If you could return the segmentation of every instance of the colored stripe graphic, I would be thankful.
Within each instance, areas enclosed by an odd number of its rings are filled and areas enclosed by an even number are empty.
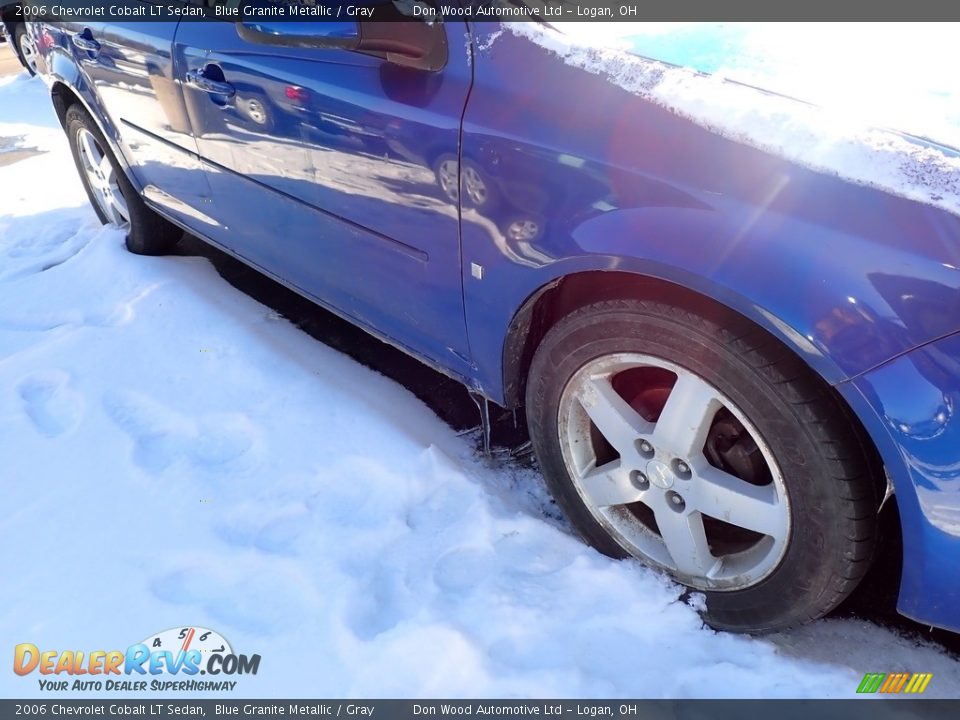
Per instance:
[[[912,689],[907,691],[913,694],[919,694],[924,692],[932,677],[932,673],[913,674],[915,679],[917,680],[911,679]]]
[[[886,679],[880,688],[879,693],[886,693],[890,692],[892,687],[894,687],[896,683],[900,676],[898,673],[893,673],[888,675]]]
[[[880,693],[885,694],[920,694],[924,692],[932,679],[932,673],[866,673],[855,692],[862,694]]]

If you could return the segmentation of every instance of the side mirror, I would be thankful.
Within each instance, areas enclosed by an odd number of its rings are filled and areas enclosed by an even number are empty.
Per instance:
[[[349,50],[381,57],[394,64],[423,70],[434,71],[442,69],[449,58],[444,23],[411,19],[399,13],[392,2],[378,3],[372,19],[361,21],[306,21],[288,22],[257,18],[258,10],[274,5],[267,0],[243,0],[240,7],[241,21],[237,23],[237,31],[240,37],[251,43],[281,47]]]

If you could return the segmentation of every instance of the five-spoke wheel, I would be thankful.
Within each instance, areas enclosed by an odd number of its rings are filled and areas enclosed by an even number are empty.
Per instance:
[[[625,299],[591,303],[559,319],[541,341],[532,360],[526,390],[526,408],[531,438],[551,493],[582,536],[602,552],[615,557],[632,557],[669,573],[676,581],[706,594],[706,619],[717,628],[754,632],[778,629],[823,616],[850,593],[867,569],[873,551],[882,472],[857,435],[858,430],[829,387],[772,336],[743,318],[703,303],[704,312],[660,302]]]
[[[88,187],[92,189],[96,204],[110,224],[120,229],[127,229],[130,219],[129,210],[118,180],[118,175],[109,157],[93,133],[85,127],[79,127],[77,131],[76,143],[79,149],[80,158]]]
[[[565,467],[589,511],[630,554],[666,569],[690,587],[712,589],[745,587],[764,578],[779,562],[786,546],[790,523],[789,502],[781,473],[769,449],[741,411],[715,387],[691,371],[659,358],[633,353],[601,356],[582,367],[569,381],[560,400],[560,429]],[[735,446],[740,453],[754,454],[739,474],[722,453]],[[730,436],[723,434],[732,424],[736,429]]]
[[[20,23],[15,27],[14,36],[14,40],[19,50],[25,64],[26,68],[31,75],[35,75],[38,70],[37,64],[38,60],[38,53],[36,44],[24,24]]]

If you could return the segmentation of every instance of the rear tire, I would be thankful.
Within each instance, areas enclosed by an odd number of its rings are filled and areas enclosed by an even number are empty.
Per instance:
[[[179,228],[163,218],[146,205],[127,177],[100,130],[87,111],[78,104],[72,104],[65,114],[65,127],[74,160],[90,202],[101,222],[126,231],[126,247],[132,253],[146,255],[159,255],[169,253],[176,245],[183,233]]]
[[[529,431],[549,488],[571,522],[589,544],[613,558],[636,557],[706,595],[705,620],[715,628],[743,632],[775,631],[824,616],[850,594],[867,571],[874,552],[879,495],[874,466],[846,412],[829,388],[781,343],[740,317],[709,318],[669,305],[641,300],[616,300],[587,305],[559,321],[545,336],[531,363],[526,394]]]
[[[14,33],[14,41],[19,52],[24,61],[26,69],[31,76],[36,75],[37,69],[37,49],[32,39],[27,32],[26,26],[22,23],[15,26]]]

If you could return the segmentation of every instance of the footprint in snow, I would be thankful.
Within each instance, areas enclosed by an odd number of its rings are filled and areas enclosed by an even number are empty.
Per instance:
[[[313,597],[313,588],[298,570],[284,567],[272,562],[240,559],[226,567],[217,559],[200,558],[193,564],[159,575],[151,580],[149,586],[154,596],[165,602],[194,609],[200,609],[216,623],[255,634],[268,636],[277,634],[295,627],[299,619],[323,607],[321,598]],[[257,578],[258,582],[250,583],[250,577]]]
[[[257,427],[245,416],[237,413],[210,414],[195,420],[182,415],[150,398],[132,392],[120,391],[108,395],[103,403],[109,417],[134,440],[134,461],[151,474],[161,474],[171,466],[184,464],[209,473],[237,474],[253,470],[259,463],[259,448]]]
[[[33,373],[21,381],[17,388],[25,414],[38,431],[49,438],[57,437],[76,428],[83,414],[83,397],[69,387],[70,378],[67,373],[59,371]]]
[[[79,254],[89,244],[89,239],[85,234],[70,230],[50,233],[37,233],[13,243],[1,253],[7,257],[3,270],[0,274],[0,281],[7,281],[47,271],[64,264]]]
[[[255,516],[251,511],[229,516],[215,528],[220,539],[233,547],[252,548],[271,555],[294,556],[298,554],[298,546],[303,535],[313,527],[313,519],[302,505],[284,511],[264,521],[262,507],[257,506]]]
[[[462,592],[470,590],[478,585],[494,571],[496,564],[496,556],[490,549],[479,547],[460,547],[447,552],[438,559],[434,567],[433,578],[437,586],[448,592]]]
[[[361,640],[370,640],[392,629],[415,614],[419,607],[418,599],[404,581],[402,568],[389,563],[378,563],[365,579],[361,590],[357,593],[355,601],[348,607],[345,620],[348,627]]]
[[[18,239],[6,246],[4,253],[8,258],[34,258],[41,257],[56,249],[77,235],[76,231],[72,229],[60,229],[53,232],[31,232],[26,236]]]
[[[13,307],[8,308],[0,305],[0,330],[19,332],[44,332],[69,327],[96,327],[105,328],[118,327],[129,323],[135,318],[135,305],[160,285],[156,284],[118,302],[89,310],[81,310],[74,307],[59,309],[25,307],[18,303],[7,303]]]

